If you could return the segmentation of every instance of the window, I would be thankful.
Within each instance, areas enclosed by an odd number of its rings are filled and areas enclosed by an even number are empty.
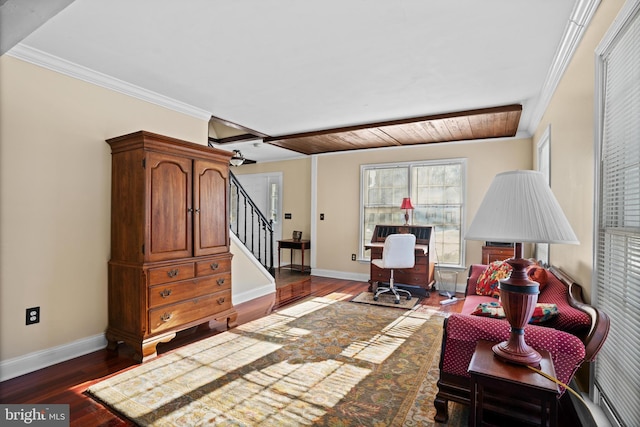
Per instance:
[[[640,346],[640,120],[640,34],[639,1],[634,1],[621,12],[622,19],[618,19],[597,50],[597,109],[596,180],[597,184],[594,274],[594,289],[597,306],[611,317],[611,330],[595,364],[593,397],[615,424],[632,426],[640,420],[640,406],[637,399],[640,394],[640,354],[638,350]]]
[[[537,144],[537,168],[544,176],[548,185],[550,185],[550,134],[551,126],[549,125],[541,137]],[[535,246],[535,259],[542,261],[545,265],[549,264],[549,243],[537,243]]]
[[[371,241],[374,229],[377,224],[398,225],[404,224],[405,211],[400,209],[403,197],[410,197],[415,210],[409,212],[410,218],[409,223],[413,225],[431,225],[435,227],[435,256],[439,264],[459,267],[464,266],[464,247],[462,239],[462,220],[464,216],[465,184],[466,161],[462,159],[374,165],[365,165],[361,167],[361,233],[360,258],[365,260],[364,245]]]

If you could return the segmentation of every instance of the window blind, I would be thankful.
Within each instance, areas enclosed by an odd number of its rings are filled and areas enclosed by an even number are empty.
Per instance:
[[[602,129],[599,153],[599,199],[597,225],[595,274],[597,291],[597,305],[611,317],[611,328],[608,338],[599,354],[595,367],[595,384],[601,404],[619,424],[627,426],[637,425],[640,415],[640,351],[640,253],[640,48],[640,20],[637,11],[615,39],[602,57],[604,74]]]

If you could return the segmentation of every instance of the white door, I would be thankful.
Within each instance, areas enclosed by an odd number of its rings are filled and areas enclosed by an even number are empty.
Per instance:
[[[273,247],[274,261],[274,267],[277,267],[277,241],[282,239],[282,224],[281,220],[282,200],[282,173],[276,173],[246,174],[235,176],[256,205],[268,220],[273,220],[273,226],[274,232],[273,237],[274,249]]]

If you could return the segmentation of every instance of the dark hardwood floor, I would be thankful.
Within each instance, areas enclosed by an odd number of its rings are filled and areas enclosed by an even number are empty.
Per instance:
[[[133,426],[131,422],[122,418],[83,393],[91,385],[107,377],[128,369],[137,365],[131,358],[131,351],[125,346],[121,345],[117,351],[100,350],[59,364],[0,383],[0,403],[63,404],[70,404],[70,425],[74,427],[84,426],[88,427]],[[368,289],[368,282],[362,282],[303,275],[293,272],[288,272],[283,269],[276,277],[277,286],[311,278],[310,292],[311,296],[324,296],[336,292],[355,296]],[[291,297],[281,304],[275,301],[275,295],[256,299],[236,306],[239,324],[245,323],[265,315],[272,311],[305,298],[305,296]],[[160,343],[157,348],[159,357],[176,348],[218,333],[223,329],[215,328],[209,331],[194,328],[179,335],[169,343]],[[430,297],[421,299],[421,304],[433,306],[448,312],[460,312],[463,302],[442,306],[438,303],[443,298],[433,291]]]

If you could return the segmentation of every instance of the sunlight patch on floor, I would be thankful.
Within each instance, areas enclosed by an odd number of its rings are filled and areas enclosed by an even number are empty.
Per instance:
[[[199,400],[203,403],[210,400],[217,403],[217,411],[221,415],[212,421],[218,422],[234,420],[250,424],[270,422],[274,425],[293,425],[297,424],[310,425],[326,413],[323,409],[334,406],[356,385],[370,373],[369,369],[354,366],[334,360],[327,360],[319,362],[292,364],[285,361],[248,374],[204,396]]]

